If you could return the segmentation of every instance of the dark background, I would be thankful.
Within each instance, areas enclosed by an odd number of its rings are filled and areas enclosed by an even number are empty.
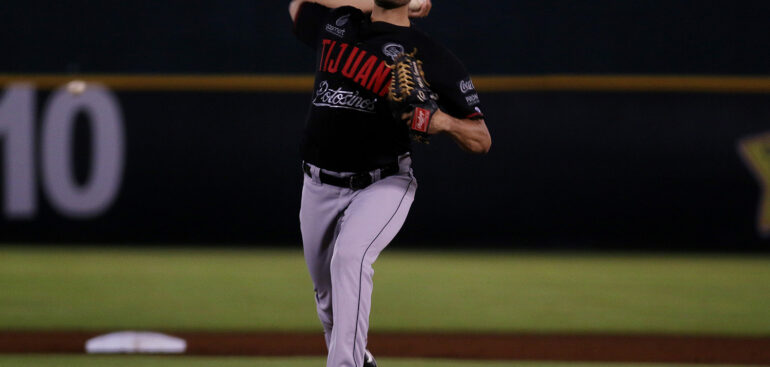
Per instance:
[[[760,188],[736,152],[739,139],[770,131],[770,94],[581,92],[480,93],[494,145],[486,157],[462,154],[447,138],[437,138],[432,145],[415,147],[415,172],[421,187],[397,245],[523,248],[767,251],[768,240],[759,239],[755,227]],[[41,194],[39,216],[29,221],[0,219],[0,242],[114,243],[297,244],[300,180],[298,143],[311,91],[306,93],[118,92],[127,132],[127,161],[122,190],[112,208],[96,219],[68,220],[48,207]],[[434,12],[417,24],[455,52],[473,74],[588,74],[767,75],[770,67],[767,27],[770,3],[762,1],[714,2],[710,1],[434,1]],[[313,68],[313,54],[292,37],[285,1],[163,1],[76,1],[8,1],[0,4],[0,74],[66,73],[253,73],[308,74]],[[76,149],[76,172],[88,173],[89,149]],[[88,129],[78,129],[77,142],[88,142]],[[47,100],[48,92],[38,92],[38,109]]]
[[[568,0],[458,1],[436,0],[430,17],[418,21],[418,25],[455,52],[473,74],[601,73],[748,74],[768,74],[770,56],[767,27],[770,5],[767,1],[651,0]],[[51,72],[282,73],[310,73],[314,61],[311,53],[292,37],[286,1],[231,0],[223,2],[193,0],[125,1],[115,0],[93,1],[7,0],[0,4],[3,49],[2,72]]]

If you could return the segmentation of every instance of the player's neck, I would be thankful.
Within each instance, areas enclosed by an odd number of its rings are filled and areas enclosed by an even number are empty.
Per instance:
[[[390,9],[386,9],[375,5],[372,12],[371,18],[373,22],[385,22],[399,26],[408,27],[411,25],[408,14],[408,6],[403,6],[398,8]]]

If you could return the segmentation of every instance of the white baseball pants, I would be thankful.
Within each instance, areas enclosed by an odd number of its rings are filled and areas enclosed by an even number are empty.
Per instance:
[[[396,235],[402,226],[414,199],[417,183],[411,171],[411,158],[407,155],[399,159],[399,173],[379,180],[379,171],[370,172],[375,182],[369,186],[358,191],[320,183],[319,174],[320,168],[311,165],[312,178],[305,175],[301,202],[300,221],[305,259],[315,288],[315,295],[318,315],[323,326],[328,352],[327,367],[362,367],[366,348],[374,271],[372,265],[380,253]],[[325,170],[323,172],[340,177],[348,176],[352,173],[337,173]]]

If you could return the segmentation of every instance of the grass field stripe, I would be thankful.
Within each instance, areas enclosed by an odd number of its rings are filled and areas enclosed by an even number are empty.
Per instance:
[[[602,254],[558,252],[464,251],[446,248],[436,251],[420,250],[403,243],[386,250],[376,263],[378,274],[375,297],[393,302],[409,297],[398,307],[373,307],[372,320],[378,331],[396,331],[408,326],[411,331],[546,332],[621,333],[770,336],[770,256],[758,254],[683,253],[679,254],[622,252]],[[0,245],[0,330],[123,330],[128,327],[160,331],[198,330],[203,331],[226,330],[249,331],[262,330],[318,332],[320,325],[311,300],[303,290],[308,286],[307,268],[300,246],[293,242],[290,248],[270,249],[281,244],[255,243],[237,247],[219,246],[212,248],[166,244],[131,247]],[[472,288],[474,297],[456,297]],[[468,309],[485,309],[484,313],[468,313]],[[320,333],[319,348],[325,347]]]
[[[572,91],[603,92],[676,92],[719,93],[746,93],[763,94],[770,93],[770,76],[762,75],[746,76],[722,75],[592,75],[552,74],[548,75],[479,75],[472,78],[476,87],[480,92]],[[23,83],[31,83],[42,89],[52,89],[60,87],[73,80],[81,80],[100,83],[119,91],[208,91],[253,92],[307,92],[312,90],[314,77],[311,75],[271,74],[70,74],[0,74],[0,84]]]

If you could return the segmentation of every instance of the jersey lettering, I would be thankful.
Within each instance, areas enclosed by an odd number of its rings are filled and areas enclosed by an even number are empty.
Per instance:
[[[366,51],[342,42],[333,41],[325,38],[322,42],[322,46],[321,53],[322,57],[318,70],[332,74],[340,74],[344,77],[353,81],[368,90],[382,97],[388,93],[389,89],[391,69],[386,62],[375,55],[369,55]],[[343,66],[340,71],[340,66],[341,62]]]
[[[369,58],[361,68],[354,80],[354,82],[359,83],[364,87],[365,87],[371,73],[377,60],[377,56],[370,56]]]
[[[340,50],[337,56],[336,60],[333,60],[333,63],[331,63],[326,71],[333,74],[337,73],[339,69],[339,65],[341,60],[344,53],[348,47],[348,44],[342,43],[340,46]]]
[[[367,89],[372,90],[380,90],[382,85],[385,81],[391,74],[391,70],[385,62],[381,62],[377,69],[371,77],[366,87]],[[388,85],[389,83],[385,84]]]
[[[367,98],[360,96],[360,91],[351,91],[340,88],[333,89],[327,81],[322,81],[316,91],[312,102],[314,106],[325,107],[338,108],[370,113],[375,113],[377,98]]]
[[[351,63],[355,54],[355,52],[359,50],[356,46],[353,50],[354,51],[348,59],[345,65],[342,70],[342,75],[347,78],[352,79],[355,74],[355,72],[360,64],[363,58],[366,54],[366,51],[361,50],[360,54],[358,56],[355,61],[355,63],[351,68]]]
[[[327,70],[329,61],[329,57],[334,49],[334,47],[336,43],[336,41],[332,41],[334,42],[331,42],[331,47],[330,45],[329,50],[326,57],[326,63],[324,63],[322,70]]]
[[[321,55],[327,55],[327,46],[331,44],[332,41],[327,39],[324,39],[322,42],[321,51]],[[319,65],[319,69],[320,71],[324,71],[324,64],[323,59],[322,61]]]

